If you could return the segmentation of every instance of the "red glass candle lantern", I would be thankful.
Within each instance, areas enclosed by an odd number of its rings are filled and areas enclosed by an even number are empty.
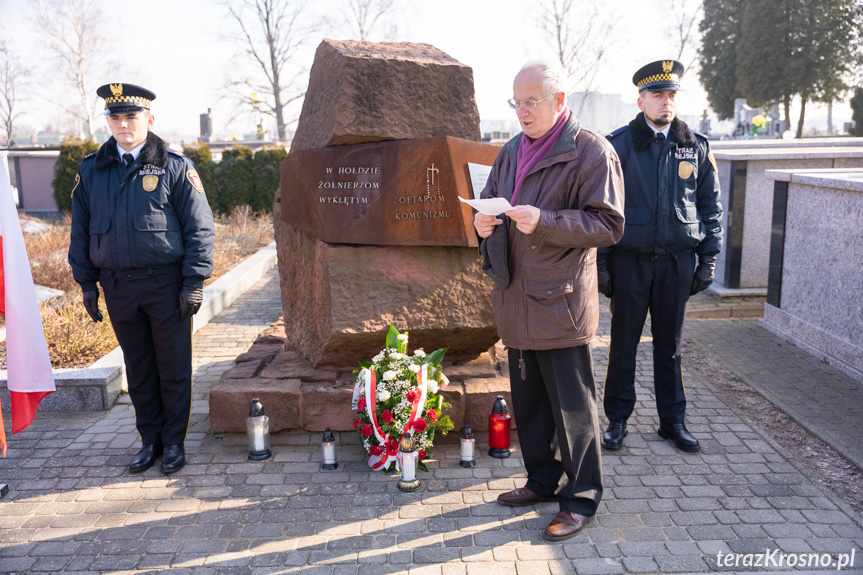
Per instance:
[[[502,395],[498,395],[493,407],[492,413],[489,416],[489,455],[496,458],[506,458],[510,456],[511,432],[510,424],[511,420],[506,403]]]

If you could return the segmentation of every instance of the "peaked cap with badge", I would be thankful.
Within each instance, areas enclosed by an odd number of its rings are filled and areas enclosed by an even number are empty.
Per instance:
[[[125,113],[136,113],[146,109],[149,110],[151,102],[157,97],[153,92],[145,88],[132,84],[127,84],[119,83],[117,84],[107,84],[102,86],[97,89],[97,95],[105,100],[105,115]]]
[[[684,76],[685,68],[681,62],[673,60],[659,60],[648,64],[639,69],[634,75],[632,79],[634,85],[640,90],[652,91],[681,90],[680,85],[680,79]]]

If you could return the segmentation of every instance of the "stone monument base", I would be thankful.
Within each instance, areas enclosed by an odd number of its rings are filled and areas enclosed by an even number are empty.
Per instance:
[[[297,352],[285,335],[284,320],[280,319],[258,337],[249,351],[237,357],[235,367],[227,371],[209,393],[210,424],[214,432],[244,432],[251,398],[259,398],[270,420],[270,432],[301,428],[311,432],[320,432],[328,427],[334,431],[353,431],[354,412],[350,409],[355,377],[352,371],[358,368],[356,361],[372,357],[356,357],[353,365],[315,368]],[[450,383],[442,393],[444,400],[453,406],[445,411],[455,423],[455,434],[469,424],[474,431],[487,431],[489,414],[497,395],[503,395],[511,407],[511,401],[506,354],[500,342],[476,359],[459,364],[445,359],[442,365]],[[384,345],[381,338],[379,348]]]

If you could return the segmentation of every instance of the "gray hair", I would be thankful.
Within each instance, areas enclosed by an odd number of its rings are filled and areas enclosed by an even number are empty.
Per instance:
[[[537,71],[541,74],[542,82],[543,96],[549,96],[561,92],[566,93],[566,79],[564,71],[558,64],[543,60],[536,60],[524,64],[519,73],[527,71]]]

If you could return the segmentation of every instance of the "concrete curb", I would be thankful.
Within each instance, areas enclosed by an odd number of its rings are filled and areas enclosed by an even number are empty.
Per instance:
[[[127,391],[123,352],[119,347],[113,350],[87,368],[77,369],[54,369],[54,378],[57,391],[43,399],[40,405],[40,411],[96,411],[109,409],[122,391]],[[193,334],[202,328],[238,298],[277,264],[275,241],[258,251],[205,288],[202,306],[193,319]],[[7,372],[0,369],[0,399],[4,405],[9,405],[9,394],[7,386]]]

